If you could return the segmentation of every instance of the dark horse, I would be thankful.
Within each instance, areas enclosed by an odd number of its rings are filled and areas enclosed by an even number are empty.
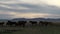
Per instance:
[[[17,21],[19,22],[15,25],[17,25],[25,27],[25,23],[26,25],[27,21]]]
[[[0,22],[0,25],[3,26],[4,22]]]
[[[11,25],[9,26],[16,25],[16,22],[9,21],[5,24],[7,25]]]
[[[44,21],[40,21],[39,24],[43,26],[47,26],[48,24],[48,22]]]
[[[39,24],[43,26],[53,25],[52,24],[52,22],[42,21],[40,21]]]
[[[33,27],[34,24],[37,25],[37,21],[29,21],[32,25]]]

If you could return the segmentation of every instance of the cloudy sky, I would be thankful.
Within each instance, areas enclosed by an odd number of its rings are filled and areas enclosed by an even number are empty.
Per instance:
[[[0,19],[6,19],[19,18],[60,18],[60,0],[0,0]]]

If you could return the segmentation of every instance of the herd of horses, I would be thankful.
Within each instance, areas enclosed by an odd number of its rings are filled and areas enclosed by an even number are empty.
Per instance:
[[[51,23],[53,22],[42,21],[36,22],[38,21],[32,21],[26,22],[28,21],[23,21],[13,22],[9,20],[6,22],[7,23],[6,24],[5,24],[6,23],[5,22],[0,22],[0,25],[4,26],[5,25],[3,24],[7,25],[8,26],[14,26],[12,25],[19,26],[25,27],[27,23],[29,23],[33,26],[34,25],[46,26],[53,24]],[[38,24],[37,25],[37,23],[38,23]]]

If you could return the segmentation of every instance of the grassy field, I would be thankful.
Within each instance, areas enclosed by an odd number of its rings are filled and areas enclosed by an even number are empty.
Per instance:
[[[32,26],[30,27],[23,27],[25,28],[21,27],[0,27],[0,34],[60,34],[60,26],[46,26],[48,27],[42,26]]]

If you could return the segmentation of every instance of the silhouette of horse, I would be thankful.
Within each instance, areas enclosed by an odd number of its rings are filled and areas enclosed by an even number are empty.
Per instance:
[[[39,24],[43,26],[47,26],[48,24],[48,22],[40,21],[40,23]]]
[[[34,24],[37,25],[37,21],[29,21],[32,25],[33,27]]]
[[[7,25],[11,25],[9,26],[16,25],[16,22],[13,22],[9,21],[5,24]]]
[[[19,22],[15,25],[17,25],[25,27],[25,23],[26,25],[27,21],[17,21]]]
[[[0,25],[3,26],[4,22],[0,22]]]
[[[52,22],[42,21],[40,21],[39,24],[43,26],[53,25],[52,24]]]

